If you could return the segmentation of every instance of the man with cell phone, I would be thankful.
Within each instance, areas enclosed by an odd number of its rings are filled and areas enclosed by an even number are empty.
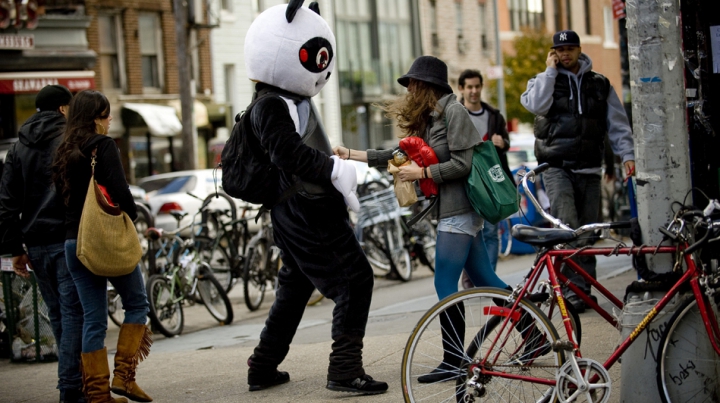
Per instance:
[[[547,56],[545,71],[530,79],[521,98],[522,106],[536,115],[534,124],[535,144],[535,153],[539,163],[548,163],[552,166],[543,175],[552,214],[570,227],[575,228],[598,221],[601,193],[602,164],[604,153],[604,138],[607,133],[613,153],[622,159],[627,175],[632,175],[635,169],[633,136],[626,113],[616,92],[606,77],[592,70],[592,61],[582,50],[579,36],[574,31],[566,30],[553,34],[553,45]],[[593,255],[573,258],[591,277],[596,278],[596,261]],[[563,268],[563,273],[582,290],[589,294],[590,288],[581,276]],[[585,310],[585,302],[567,289],[566,298],[579,313]],[[578,247],[593,243],[593,238],[586,238],[578,241]]]

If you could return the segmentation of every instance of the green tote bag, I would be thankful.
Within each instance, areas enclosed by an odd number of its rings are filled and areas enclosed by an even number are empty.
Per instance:
[[[495,224],[518,211],[518,192],[512,180],[505,174],[495,147],[491,141],[485,141],[474,147],[471,172],[466,183],[466,193],[475,211],[490,223]]]

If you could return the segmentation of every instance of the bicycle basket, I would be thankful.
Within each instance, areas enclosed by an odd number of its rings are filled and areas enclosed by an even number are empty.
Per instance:
[[[360,206],[360,210],[358,214],[358,226],[363,227],[393,220],[401,216],[403,210],[399,205],[395,196],[394,189],[391,187],[384,189],[359,198]]]

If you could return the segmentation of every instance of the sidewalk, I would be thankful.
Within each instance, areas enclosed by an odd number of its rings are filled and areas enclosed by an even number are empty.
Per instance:
[[[233,340],[234,345],[180,351],[157,348],[139,368],[137,377],[140,385],[158,402],[250,402],[261,401],[284,402],[399,402],[403,400],[400,385],[400,364],[409,333],[421,314],[408,313],[383,316],[371,316],[364,348],[364,364],[369,374],[390,384],[390,389],[386,394],[373,396],[357,396],[325,390],[327,357],[330,352],[329,324],[322,324],[299,330],[288,356],[280,368],[290,373],[291,382],[268,390],[250,393],[246,385],[247,369],[246,361],[256,344],[255,340]],[[0,402],[32,402],[45,403],[58,402],[55,388],[57,364],[14,364],[2,359],[0,363]],[[620,340],[620,333],[595,313],[590,311],[581,315],[583,356],[603,362]],[[634,271],[626,271],[614,277],[603,280],[602,284],[622,299],[626,285],[636,278]],[[613,383],[610,402],[620,402],[620,363],[610,371]],[[431,287],[431,276],[423,275],[410,283],[422,287]],[[117,328],[110,324],[107,345],[113,347],[117,334]],[[212,335],[219,337],[233,329],[235,325],[219,328]],[[390,321],[402,318],[404,327],[393,326]],[[262,312],[253,322],[261,324],[266,314]],[[331,302],[321,309],[331,310]],[[160,335],[158,347],[164,344]]]

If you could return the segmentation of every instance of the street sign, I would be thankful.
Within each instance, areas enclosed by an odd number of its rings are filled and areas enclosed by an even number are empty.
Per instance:
[[[624,18],[626,17],[625,8],[625,2],[622,0],[613,0],[612,4],[613,12],[613,18],[617,20],[618,19]]]
[[[485,69],[485,76],[489,79],[493,80],[495,79],[499,79],[503,78],[503,70],[502,66],[492,66]]]

